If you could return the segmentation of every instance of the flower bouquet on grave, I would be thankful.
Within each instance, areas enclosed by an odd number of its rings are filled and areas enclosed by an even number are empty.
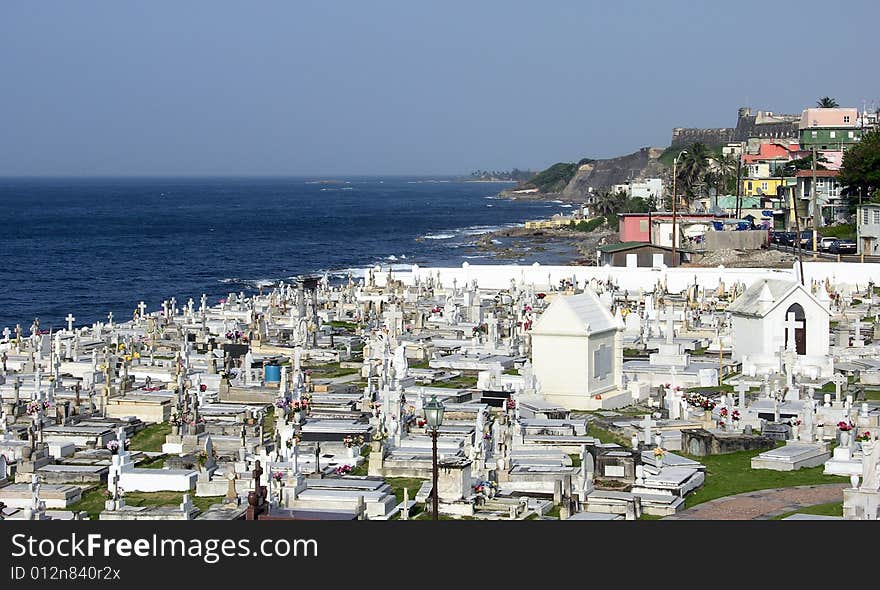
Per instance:
[[[119,449],[120,445],[118,441],[119,440],[111,440],[106,444],[106,448],[112,453],[117,453]]]
[[[388,438],[387,433],[382,429],[377,429],[371,436],[372,447],[374,451],[381,451],[383,444]]]
[[[207,391],[207,385],[205,384],[200,384],[199,388],[200,392],[204,392],[203,393]]]
[[[493,498],[497,489],[497,483],[490,481],[480,481],[475,487],[474,489],[476,493],[481,494],[488,498]]]
[[[512,398],[508,398],[505,403],[506,403],[506,409],[510,410],[514,410],[516,408],[517,402]]]
[[[847,432],[851,431],[854,427],[854,426],[851,422],[847,421],[840,421],[837,425],[838,429],[842,432]]]
[[[275,402],[275,408],[286,409],[290,406],[290,400],[285,397],[278,397]]]
[[[736,422],[740,421],[741,417],[739,410],[734,409],[732,413],[731,418],[734,422]]]
[[[350,474],[352,472],[352,468],[350,465],[346,464],[338,467],[334,470],[336,474],[341,476]]]
[[[719,414],[722,418],[726,418],[729,416],[729,412],[728,408],[724,407],[720,410]]]
[[[657,447],[653,450],[653,454],[655,458],[662,458],[665,454],[666,453],[662,448],[658,447]]]
[[[871,440],[871,433],[868,431],[861,431],[855,438],[856,442],[867,442]]]
[[[274,471],[271,476],[275,481],[280,483],[284,476],[283,472],[279,471]]]

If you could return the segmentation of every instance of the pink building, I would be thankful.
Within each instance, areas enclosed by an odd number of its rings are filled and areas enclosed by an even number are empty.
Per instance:
[[[636,242],[651,243],[651,226],[654,221],[664,220],[671,221],[673,215],[669,212],[655,212],[651,213],[631,213],[619,214],[619,242]],[[697,221],[703,221],[707,223],[716,218],[712,213],[677,213],[676,217],[677,223]]]

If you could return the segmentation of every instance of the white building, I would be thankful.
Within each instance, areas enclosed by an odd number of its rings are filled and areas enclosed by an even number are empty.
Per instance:
[[[829,353],[829,321],[830,313],[827,307],[798,282],[763,279],[752,285],[726,308],[731,313],[733,333],[733,359],[743,363],[743,374],[755,375],[777,371],[780,366],[780,353],[790,346],[796,355],[797,373],[819,377],[830,377],[833,370]]]
[[[663,186],[662,179],[658,178],[649,178],[640,180],[631,180],[622,184],[612,185],[611,189],[613,193],[622,192],[626,193],[628,197],[635,198],[637,197],[646,200],[653,198],[659,201],[663,194]]]
[[[857,244],[859,253],[867,255],[875,255],[880,254],[880,205],[872,204],[868,204],[859,206],[856,218],[857,224]]]
[[[584,293],[572,296],[557,296],[536,322],[531,332],[532,362],[539,391],[545,399],[571,409],[582,409],[586,410],[626,405],[632,400],[628,392],[622,392],[622,351],[623,325],[610,312],[592,290],[587,289]]]

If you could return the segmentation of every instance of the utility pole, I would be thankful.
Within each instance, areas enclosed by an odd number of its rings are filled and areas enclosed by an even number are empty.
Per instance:
[[[740,175],[741,177],[742,158],[744,154],[740,153],[737,164],[736,196],[736,219],[739,219],[741,214],[741,182]]]
[[[682,150],[674,159],[673,164],[673,179],[672,202],[672,265],[677,267],[676,254],[676,216],[677,196],[676,192],[677,180],[677,159],[688,152],[686,150]]]
[[[817,244],[818,238],[819,218],[820,214],[818,209],[817,188],[817,180],[816,176],[817,164],[817,149],[814,144],[812,152],[812,159],[811,166],[812,174],[811,187],[813,210],[813,258],[815,261],[818,257],[818,253]]]
[[[795,194],[796,191],[792,190],[791,193],[791,207],[793,208],[796,228],[796,234],[797,238],[795,242],[797,248],[797,252],[799,264],[801,281],[802,287],[804,284],[803,260],[800,237],[800,228],[797,207],[797,200]]]

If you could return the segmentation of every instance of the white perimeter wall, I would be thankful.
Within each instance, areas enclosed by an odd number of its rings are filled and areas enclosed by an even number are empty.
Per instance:
[[[743,282],[748,286],[762,278],[785,280],[797,280],[794,266],[789,269],[747,268],[631,268],[603,266],[566,266],[470,265],[465,262],[461,267],[445,268],[422,268],[416,265],[406,270],[392,269],[392,278],[412,285],[416,275],[424,282],[430,276],[436,280],[438,273],[443,286],[450,287],[455,278],[459,287],[476,279],[479,287],[487,289],[509,289],[512,278],[521,284],[532,285],[537,289],[545,290],[558,285],[561,279],[576,278],[580,284],[593,279],[604,282],[611,279],[620,289],[652,291],[658,282],[666,284],[670,292],[680,292],[695,282],[706,288],[716,288],[722,280],[727,287],[736,282]],[[807,286],[814,280],[825,282],[826,278],[837,287],[862,288],[870,281],[880,286],[880,263],[805,262],[804,271]],[[388,271],[386,267],[375,272],[376,284],[384,286]]]

